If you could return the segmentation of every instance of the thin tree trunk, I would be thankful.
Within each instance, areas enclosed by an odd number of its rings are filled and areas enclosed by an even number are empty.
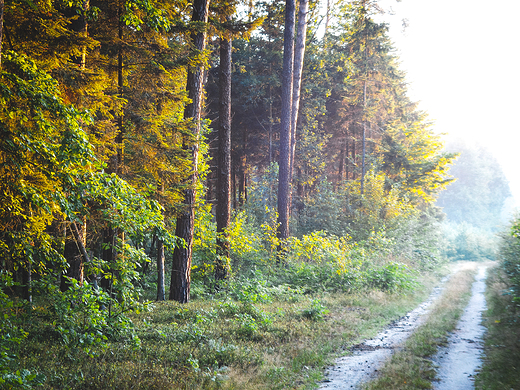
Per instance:
[[[363,196],[364,192],[365,167],[366,145],[366,114],[367,92],[368,66],[367,60],[368,54],[368,35],[366,13],[366,1],[363,1],[364,22],[365,36],[365,48],[364,52],[365,62],[365,72],[363,86],[363,112],[362,145],[362,163],[361,180],[360,191]]]
[[[4,12],[4,0],[0,0],[0,69],[1,69],[2,49],[3,30]]]
[[[326,9],[325,25],[324,30],[324,46],[325,46],[328,30],[330,22],[330,0],[327,0]]]
[[[349,159],[350,161],[349,152],[349,139],[348,132],[346,137],[345,154],[346,158],[345,165],[345,174],[347,182],[350,178],[349,171]]]
[[[273,123],[274,125],[273,112],[272,91],[272,87],[270,84],[269,89],[269,163],[270,165],[273,161],[273,144],[272,140],[273,134]],[[270,68],[270,74],[272,71],[270,66]]]
[[[238,202],[239,208],[243,206],[247,200],[247,147],[248,137],[247,128],[243,129],[242,149],[239,166],[238,179],[239,180],[238,187]]]
[[[344,170],[345,162],[345,154],[346,148],[344,148],[340,146],[339,162],[338,173],[338,177],[337,184],[340,184],[343,180],[344,174],[345,168]],[[345,137],[345,142],[348,143],[347,137]]]
[[[157,283],[157,301],[165,301],[165,255],[164,244],[161,239],[157,239],[157,274],[158,278]]]
[[[22,298],[28,301],[28,302],[32,302],[32,266],[30,261],[28,261],[27,264],[27,268],[22,268]]]
[[[296,128],[299,110],[302,76],[306,41],[307,21],[307,17],[309,5],[309,0],[300,0],[299,4],[298,23],[294,57],[293,76],[293,87],[291,117],[291,142],[290,165],[290,179],[291,181],[294,169],[294,163],[296,140]],[[291,206],[289,203],[289,210]]]
[[[283,70],[282,77],[282,97],[281,118],[280,141],[278,199],[278,238],[284,240],[289,237],[289,219],[290,165],[291,135],[291,115],[293,86],[294,44],[295,20],[295,0],[286,0],[284,42]]]
[[[227,231],[230,222],[231,182],[231,86],[232,44],[230,39],[221,39],[220,44],[220,81],[219,124],[218,137],[219,141],[218,152],[217,185],[217,198],[216,213],[217,235],[216,241],[217,245],[217,258],[215,270],[215,279],[219,281],[227,278],[230,253],[230,246]]]
[[[198,163],[201,114],[203,95],[204,66],[199,64],[196,68],[188,67],[187,84],[188,97],[192,101],[185,107],[184,118],[192,121],[192,130],[195,140],[195,144],[189,147],[192,157],[193,172],[188,179],[189,188],[184,191],[184,209],[177,219],[176,228],[176,236],[183,240],[183,245],[176,246],[173,255],[173,259],[169,299],[183,303],[187,303],[190,298],[191,270],[193,237],[194,229],[194,210],[196,198],[196,185],[198,178]],[[208,22],[209,0],[194,0],[193,7],[192,22]],[[206,31],[192,33],[191,38],[194,52],[204,52],[206,45]]]
[[[352,159],[352,179],[355,180],[357,176],[358,171],[357,170],[357,161],[358,163],[356,152],[357,154],[356,143],[356,138],[353,137],[352,142],[352,155],[351,153]]]
[[[119,40],[117,73],[118,75],[118,93],[120,98],[123,99],[123,46],[122,48],[123,34],[122,7],[119,6],[118,12],[118,16],[119,20],[118,25],[118,36]],[[123,156],[123,149],[122,151],[123,144],[123,115],[122,111],[118,117],[118,132],[116,138],[117,151],[116,158],[117,156],[116,168],[115,172],[119,174],[121,168]]]
[[[360,190],[361,194],[364,194],[364,189],[365,169],[365,165],[366,145],[366,123],[364,120],[363,122],[362,144],[362,161],[361,166],[362,164]]]

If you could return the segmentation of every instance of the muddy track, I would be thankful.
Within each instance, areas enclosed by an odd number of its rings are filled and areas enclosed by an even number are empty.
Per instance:
[[[445,277],[441,282],[440,286],[434,289],[427,301],[397,321],[391,324],[375,337],[351,348],[351,355],[337,359],[334,366],[330,367],[326,373],[327,379],[321,384],[320,389],[354,389],[376,377],[379,368],[425,320],[429,309],[434,301],[442,294],[444,284],[449,278]],[[453,367],[452,357],[448,353],[449,348],[441,352],[442,356],[435,360],[439,366],[439,375],[441,379],[438,385],[438,390],[451,389],[466,389],[466,387],[452,386],[454,376],[450,373],[443,371],[443,360]],[[474,326],[480,326],[480,316],[475,316],[470,320]],[[470,379],[477,367],[472,369],[468,368],[463,370]],[[482,287],[475,288],[475,284],[479,281],[478,276],[473,288],[473,295],[478,294]],[[477,306],[472,306],[469,310],[474,314],[477,310]],[[468,338],[474,341],[479,338],[473,335]],[[461,359],[460,355],[454,355],[453,360]],[[455,376],[462,373],[456,367],[454,372],[458,372]],[[463,334],[465,327],[458,326]],[[485,274],[484,270],[484,277],[480,280],[484,284]],[[446,383],[446,387],[441,387]]]

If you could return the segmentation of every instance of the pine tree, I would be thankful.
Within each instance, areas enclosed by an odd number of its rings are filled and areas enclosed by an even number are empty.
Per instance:
[[[187,187],[184,191],[184,200],[183,209],[177,219],[175,235],[184,242],[176,246],[173,255],[173,259],[169,299],[183,303],[187,303],[190,298],[191,268],[194,225],[194,212],[197,194],[196,189],[198,177],[199,141],[200,137],[203,94],[203,86],[204,64],[199,62],[194,66],[189,66],[186,88],[191,102],[185,107],[184,118],[192,121],[191,129],[195,144],[186,147],[191,151],[192,165],[192,173],[187,182]],[[205,25],[208,19],[209,0],[196,0],[193,4],[192,22],[198,25],[199,31],[192,32],[191,37],[192,50],[194,55],[203,53],[206,46],[206,38]]]

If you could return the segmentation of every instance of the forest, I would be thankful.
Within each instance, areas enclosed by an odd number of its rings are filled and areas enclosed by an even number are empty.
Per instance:
[[[376,0],[340,0],[323,3],[306,0],[233,1],[93,0],[0,0],[0,385],[9,388],[217,388],[234,379],[230,372],[258,372],[265,388],[283,388],[320,379],[319,373],[302,377],[309,366],[318,372],[325,363],[310,352],[291,356],[293,367],[286,376],[266,358],[269,348],[317,333],[334,302],[326,303],[326,294],[382,292],[397,299],[412,292],[450,256],[457,259],[474,256],[443,248],[442,222],[446,217],[436,200],[454,180],[449,171],[461,148],[448,152],[427,117],[407,95],[407,84]],[[505,186],[499,198],[490,193],[488,211],[495,216],[509,192]],[[462,223],[449,209],[449,199],[442,205],[454,223]],[[479,257],[493,257],[486,248]],[[260,353],[252,345],[265,345]]]

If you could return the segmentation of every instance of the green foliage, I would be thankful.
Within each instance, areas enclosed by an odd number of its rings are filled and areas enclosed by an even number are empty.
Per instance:
[[[52,237],[46,229],[57,215],[63,215],[67,210],[62,206],[68,203],[69,189],[75,185],[77,174],[89,170],[93,155],[85,134],[80,125],[90,123],[88,115],[63,102],[56,81],[37,67],[35,63],[26,57],[6,50],[3,54],[3,66],[0,76],[0,174],[3,179],[0,185],[0,256],[15,266],[33,264],[37,266],[46,259],[59,259]]]
[[[139,339],[132,333],[133,325],[127,314],[130,310],[139,312],[142,307],[134,301],[129,301],[124,299],[118,300],[111,298],[109,294],[85,282],[82,286],[75,279],[69,279],[71,285],[66,291],[62,292],[49,280],[43,279],[35,286],[45,293],[45,303],[34,315],[36,319],[43,313],[42,319],[50,322],[49,327],[60,335],[62,341],[70,350],[72,354],[77,350],[81,350],[88,355],[92,356],[107,348],[108,339],[128,339],[138,347]]]
[[[464,222],[459,224],[451,223],[444,224],[444,232],[447,245],[444,250],[448,258],[453,261],[462,260],[472,261],[493,260],[496,258],[497,244],[497,237],[489,231],[474,226]]]
[[[318,299],[313,299],[309,308],[303,309],[301,313],[303,317],[316,321],[319,320],[323,320],[325,316],[329,313],[329,310],[327,310],[326,306],[322,305],[321,301]]]
[[[23,303],[19,302],[13,302],[3,290],[14,287],[13,279],[6,273],[2,271],[0,273],[0,388],[13,389],[31,389],[35,386],[41,385],[45,380],[45,376],[25,369],[13,368],[18,366],[18,358],[15,353],[16,346],[26,340],[28,333],[22,329],[19,325],[20,320],[19,316],[27,309]]]
[[[508,290],[516,306],[520,306],[520,227],[520,220],[516,219],[512,225],[509,233],[502,234],[500,244],[498,257],[505,272],[509,279],[508,284]]]
[[[370,269],[366,271],[367,282],[370,287],[379,289],[383,291],[411,291],[417,286],[417,282],[413,278],[414,272],[404,264],[390,262],[383,267],[376,269]]]

